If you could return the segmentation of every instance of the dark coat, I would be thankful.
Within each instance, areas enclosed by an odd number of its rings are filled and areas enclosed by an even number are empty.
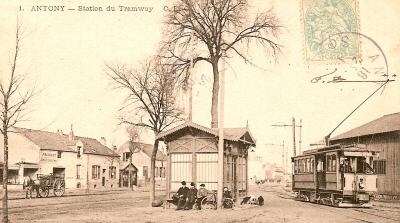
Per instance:
[[[181,195],[185,198],[187,197],[189,192],[189,188],[187,187],[180,187],[177,192],[177,193],[180,197]]]
[[[188,193],[188,197],[189,199],[193,199],[193,200],[198,197],[197,196],[198,190],[196,188],[190,188]]]

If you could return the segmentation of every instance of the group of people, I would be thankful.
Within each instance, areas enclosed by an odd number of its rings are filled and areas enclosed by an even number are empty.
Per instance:
[[[187,187],[185,181],[182,181],[181,184],[182,185],[178,190],[176,194],[172,197],[173,201],[173,203],[177,206],[177,210],[188,210],[193,209],[194,205],[196,205],[197,209],[201,210],[201,203],[206,196],[207,198],[208,191],[205,187],[205,184],[200,184],[200,189],[198,190],[194,182],[190,182],[190,188]],[[232,208],[233,206],[233,201],[231,191],[226,187],[224,187],[223,192],[223,196],[224,200],[223,204],[224,208]]]
[[[194,203],[200,210],[201,208],[201,201],[207,196],[208,192],[206,188],[205,189],[205,184],[200,184],[200,188],[199,191],[196,187],[195,183],[191,182],[190,184],[190,188],[187,187],[185,181],[182,181],[181,184],[182,185],[178,190],[176,194],[172,197],[174,201],[174,202],[177,206],[177,210],[186,210],[193,209]]]

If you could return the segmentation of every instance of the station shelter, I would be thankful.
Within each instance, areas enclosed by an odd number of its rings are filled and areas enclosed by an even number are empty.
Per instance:
[[[190,182],[194,182],[198,188],[200,184],[204,184],[207,190],[216,192],[218,185],[218,178],[217,174],[218,168],[218,145],[219,133],[217,128],[208,128],[192,122],[185,122],[185,123],[157,135],[157,139],[164,142],[167,146],[167,159],[166,182],[167,197],[171,198],[174,193],[176,193],[180,186],[182,181]],[[248,153],[250,148],[255,146],[255,141],[247,127],[242,128],[224,128],[224,167],[223,171],[224,175],[223,182],[223,186],[228,188],[232,191],[232,195],[234,199],[247,195],[248,189]]]

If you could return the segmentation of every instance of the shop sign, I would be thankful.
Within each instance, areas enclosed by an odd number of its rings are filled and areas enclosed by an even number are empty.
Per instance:
[[[42,151],[41,154],[41,161],[56,161],[57,159],[57,151]]]

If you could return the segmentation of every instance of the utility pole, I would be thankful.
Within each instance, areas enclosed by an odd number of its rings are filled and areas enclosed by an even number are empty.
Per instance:
[[[217,192],[217,207],[218,209],[222,209],[222,203],[223,195],[222,197],[223,189],[223,171],[224,163],[223,165],[224,155],[224,104],[225,82],[225,60],[222,56],[222,60],[220,76],[221,81],[220,84],[220,88],[219,115],[219,132],[218,153],[218,180],[217,187],[218,185]]]
[[[300,125],[296,125],[294,116],[293,118],[292,116],[292,124],[275,124],[271,126],[278,127],[292,127],[293,139],[293,156],[296,156],[296,127],[299,127],[300,129],[300,137],[299,141],[300,145],[300,150],[301,148],[301,129],[302,125],[300,120]]]
[[[190,44],[191,50],[191,55],[189,71],[189,81],[188,85],[189,95],[189,108],[188,121],[192,122],[192,118],[193,112],[192,110],[193,106],[193,85],[192,80],[194,64],[193,57],[194,59],[194,46],[193,48],[194,42],[194,31],[192,31],[191,34]]]
[[[295,119],[296,118],[292,117],[292,123],[293,139],[293,153],[295,157],[296,155],[296,126]]]
[[[302,134],[301,136],[302,130],[302,119],[300,119],[299,132],[299,154],[303,153],[302,152]]]

